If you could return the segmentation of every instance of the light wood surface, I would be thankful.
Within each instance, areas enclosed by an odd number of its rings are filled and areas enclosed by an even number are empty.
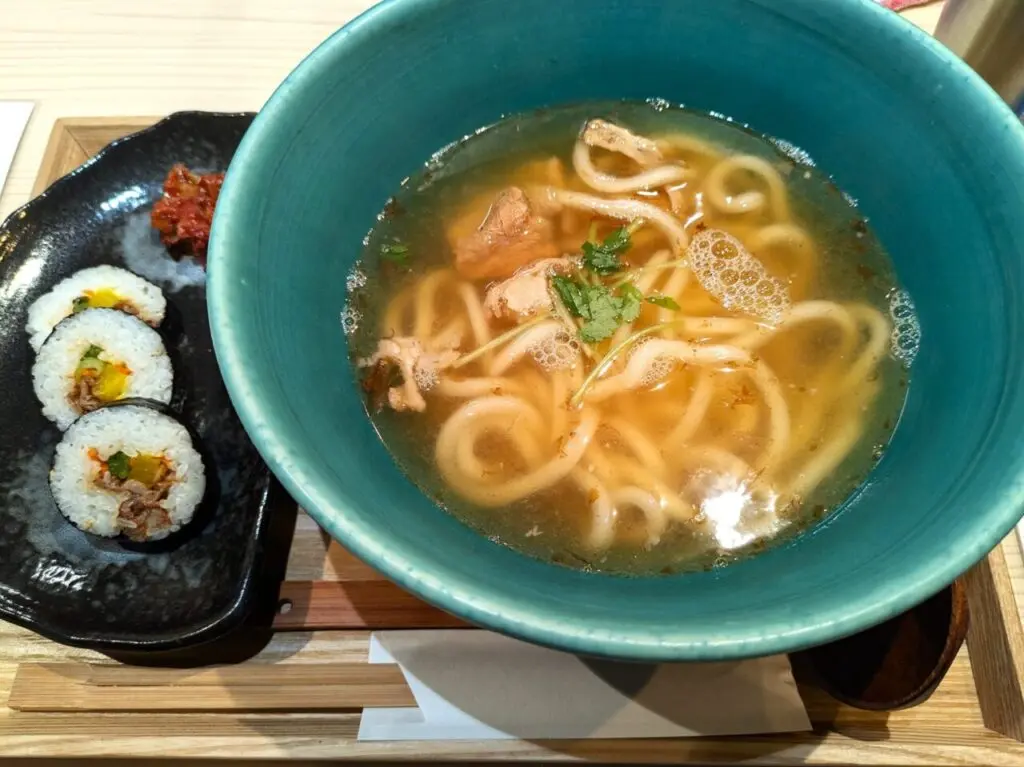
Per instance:
[[[1017,599],[1009,572],[1005,566],[1005,552],[1000,546],[967,574],[966,581],[971,621],[968,633],[968,647],[981,649],[975,652],[974,675],[984,720],[988,727],[1024,742],[1024,699],[1021,694],[1024,683],[1024,631],[1020,617],[1020,608],[1024,600]],[[1010,538],[1010,548],[1013,553],[1020,554],[1014,545],[1016,539]]]
[[[294,712],[356,710],[371,707],[415,707],[416,702],[398,666],[363,663],[302,665],[292,664],[243,664],[203,670],[188,670],[74,663],[21,664],[6,705],[14,711],[58,712],[63,711],[96,712],[237,712],[266,710]]]

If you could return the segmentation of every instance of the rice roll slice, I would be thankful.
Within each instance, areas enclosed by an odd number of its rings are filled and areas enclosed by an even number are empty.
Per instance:
[[[101,265],[79,271],[60,282],[30,306],[26,328],[33,351],[38,351],[56,325],[69,316],[91,308],[105,308],[116,309],[136,316],[153,327],[160,326],[166,311],[166,299],[160,288],[127,270],[109,265]]]
[[[103,408],[82,416],[66,432],[57,447],[50,475],[51,493],[61,513],[84,532],[105,537],[123,535],[136,542],[157,541],[177,531],[190,522],[205,493],[206,481],[204,466],[187,430],[174,419],[148,406],[125,404]]]
[[[40,349],[32,370],[34,391],[42,406],[42,413],[62,430],[68,428],[80,415],[121,399],[142,398],[165,404],[171,401],[173,374],[167,351],[159,334],[138,318],[114,309],[88,309],[65,319],[58,325]]]

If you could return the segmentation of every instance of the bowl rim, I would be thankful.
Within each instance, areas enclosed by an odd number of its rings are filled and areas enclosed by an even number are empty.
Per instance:
[[[578,630],[568,622],[539,616],[491,593],[441,583],[425,569],[411,567],[388,551],[386,544],[331,509],[330,495],[313,476],[294,463],[286,441],[274,433],[271,413],[245,375],[245,335],[232,320],[229,297],[235,289],[226,274],[243,253],[233,245],[234,234],[222,223],[235,207],[243,207],[250,160],[259,155],[264,137],[275,130],[276,121],[288,112],[292,93],[319,77],[352,35],[375,35],[396,16],[418,13],[470,0],[382,0],[334,32],[299,63],[273,93],[245,135],[233,159],[220,196],[211,239],[207,290],[209,319],[217,358],[231,399],[254,444],[290,494],[330,534],[389,579],[435,606],[481,626],[545,646],[591,655],[642,661],[697,661],[737,659],[803,649],[861,631],[901,613],[942,589],[983,557],[1011,531],[1020,516],[1020,504],[1004,499],[991,525],[952,550],[943,560],[918,564],[904,570],[896,588],[874,590],[801,619],[778,623],[772,631],[730,628],[728,636],[701,643],[619,627],[615,636],[592,630]],[[1024,165],[1024,128],[1006,104],[973,70],[933,37],[872,0],[833,0],[830,14],[856,18],[862,25],[903,37],[902,46],[916,47],[949,69],[949,77],[962,80],[977,108],[1015,133],[1018,154]],[[812,0],[789,0],[793,6],[813,6]],[[745,0],[756,5],[771,6],[771,0]]]

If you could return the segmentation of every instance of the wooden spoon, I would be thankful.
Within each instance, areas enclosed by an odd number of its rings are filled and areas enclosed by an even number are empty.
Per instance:
[[[916,607],[877,626],[844,639],[794,654],[794,667],[809,667],[818,686],[838,700],[853,707],[870,710],[894,710],[916,705],[929,697],[947,673],[966,637],[969,615],[965,584],[959,580]]]

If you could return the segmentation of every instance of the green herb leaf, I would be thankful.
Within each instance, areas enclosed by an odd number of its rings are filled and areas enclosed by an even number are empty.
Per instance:
[[[382,258],[395,263],[404,264],[408,261],[410,254],[408,246],[400,241],[396,239],[392,242],[383,244],[380,250]]]
[[[562,276],[554,276],[552,280],[552,285],[562,302],[573,316],[586,320],[579,332],[580,339],[591,344],[610,338],[621,324],[633,322],[639,316],[644,298],[641,292],[631,284],[624,285],[619,294],[615,294],[608,287],[601,285],[588,285],[580,280]]]
[[[72,313],[78,313],[89,308],[90,303],[88,296],[78,296],[72,300]]]
[[[630,248],[631,242],[629,230],[625,225],[615,230],[606,237],[603,243],[603,248],[613,250],[619,253],[624,253]]]
[[[634,322],[639,316],[644,298],[640,290],[630,283],[623,285],[620,291],[622,305],[620,313],[621,317],[624,322]]]
[[[583,292],[586,286],[572,278],[555,274],[552,278],[552,286],[563,304],[572,316],[583,317],[586,310],[586,298]]]
[[[81,360],[82,359],[94,358],[98,359],[100,355],[103,351],[102,347],[95,345],[90,345],[82,356]]]
[[[681,309],[680,305],[670,296],[658,295],[651,295],[646,297],[646,301],[651,304],[670,310],[677,311]]]
[[[116,478],[123,480],[127,479],[131,469],[129,456],[119,450],[107,458],[107,468],[109,473]]]
[[[602,316],[602,318],[586,322],[579,330],[579,335],[580,339],[587,343],[591,344],[598,343],[612,336],[620,324],[616,318],[612,317]]]
[[[629,232],[626,227],[620,227],[607,236],[601,244],[590,242],[585,242],[582,247],[584,267],[599,275],[605,276],[620,271],[623,267],[620,256],[628,250],[631,244]]]
[[[643,294],[632,284],[625,284],[617,295],[608,286],[588,284],[577,278],[555,275],[552,279],[552,285],[559,298],[571,315],[587,320],[579,330],[580,339],[591,344],[600,342],[612,336],[621,324],[633,322],[639,316],[644,300]]]
[[[585,315],[588,321],[580,328],[580,338],[588,343],[595,343],[610,337],[622,322],[622,299],[611,294],[608,288],[601,286],[588,286],[585,292],[587,300],[587,311]]]
[[[622,264],[618,254],[613,251],[606,251],[600,246],[588,242],[583,244],[583,261],[586,268],[595,273],[603,276],[615,273],[622,269]]]

